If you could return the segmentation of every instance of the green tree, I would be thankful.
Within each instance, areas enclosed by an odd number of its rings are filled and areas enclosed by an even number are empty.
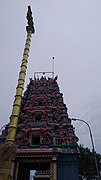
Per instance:
[[[79,172],[80,180],[86,179],[87,180],[92,180],[95,176],[95,180],[97,175],[96,168],[94,159],[94,155],[90,150],[90,149],[86,147],[85,149],[81,144],[79,148],[80,149],[79,164]],[[97,160],[98,166],[99,170],[100,168],[100,163],[101,155],[96,153],[97,152],[95,152]]]

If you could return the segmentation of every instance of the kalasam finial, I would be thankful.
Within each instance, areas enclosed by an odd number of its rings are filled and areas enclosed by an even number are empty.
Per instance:
[[[27,31],[32,31],[33,35],[35,31],[33,20],[31,8],[31,6],[28,6],[28,10],[26,18],[27,18],[28,22],[28,26],[26,26],[27,33],[29,32]]]

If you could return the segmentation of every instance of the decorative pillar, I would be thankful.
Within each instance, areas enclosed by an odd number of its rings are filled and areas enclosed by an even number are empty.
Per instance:
[[[50,163],[50,180],[57,180],[57,160],[56,162],[57,158],[58,157],[54,156],[53,155],[52,160]]]
[[[13,173],[13,178],[11,179],[17,180],[18,174],[19,163],[20,162],[16,160],[14,164],[13,172],[12,175]]]

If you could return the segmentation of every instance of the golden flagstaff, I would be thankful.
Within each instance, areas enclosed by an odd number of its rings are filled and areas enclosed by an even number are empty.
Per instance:
[[[19,75],[18,84],[16,89],[16,93],[13,105],[12,113],[10,119],[10,121],[8,127],[8,134],[5,143],[6,144],[0,145],[0,180],[9,180],[12,176],[12,172],[14,163],[14,160],[16,153],[15,139],[17,127],[19,114],[20,110],[20,108],[22,96],[23,91],[24,87],[25,78],[27,66],[29,53],[31,40],[31,35],[35,32],[33,20],[31,8],[32,7],[28,6],[28,10],[27,15],[28,25],[26,26],[27,36],[25,44],[25,46],[22,61]]]

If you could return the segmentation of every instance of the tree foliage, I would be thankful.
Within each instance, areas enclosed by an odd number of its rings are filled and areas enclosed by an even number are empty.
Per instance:
[[[87,148],[84,148],[81,144],[79,148],[80,149],[79,164],[79,172],[80,180],[86,179],[87,180],[92,180],[95,176],[95,180],[97,175],[96,168],[94,157],[94,153],[89,150],[91,149]],[[95,151],[95,153],[97,159],[98,167],[100,170],[100,163],[101,155],[96,153]]]

